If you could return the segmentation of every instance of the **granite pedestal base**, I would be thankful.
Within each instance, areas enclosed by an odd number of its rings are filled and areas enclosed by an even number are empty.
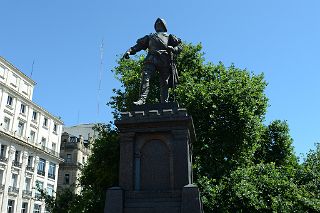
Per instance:
[[[199,191],[197,187],[192,184],[192,156],[191,154],[192,144],[195,140],[194,130],[191,116],[188,115],[185,109],[181,109],[175,103],[164,104],[136,106],[132,112],[128,112],[122,113],[122,118],[114,123],[118,127],[120,134],[120,157],[119,180],[119,188],[111,188],[107,190],[105,213],[201,213],[202,209]]]

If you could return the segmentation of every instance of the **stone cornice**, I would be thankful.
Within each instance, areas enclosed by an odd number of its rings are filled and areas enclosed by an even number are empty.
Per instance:
[[[49,117],[56,122],[61,125],[63,125],[63,121],[57,117],[53,115],[52,115],[46,110],[33,102],[29,99],[25,97],[18,92],[14,90],[9,87],[8,87],[2,82],[0,82],[0,86],[4,86],[3,87],[5,91],[9,91],[9,93],[13,94],[23,100],[23,101],[39,111],[43,112],[47,117]]]
[[[2,62],[13,70],[17,72],[19,74],[24,77],[24,79],[28,81],[28,82],[34,86],[35,84],[36,86],[36,82],[34,81],[22,72],[12,64],[1,56],[0,57],[0,61],[2,61]]]
[[[2,136],[7,138],[20,145],[26,146],[32,150],[45,155],[60,162],[64,162],[64,160],[63,159],[45,151],[31,144],[24,141],[9,134],[0,130],[0,136]]]

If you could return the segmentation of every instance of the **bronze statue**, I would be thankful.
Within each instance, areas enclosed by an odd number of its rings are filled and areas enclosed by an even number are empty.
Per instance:
[[[181,40],[173,35],[167,33],[167,27],[165,21],[162,19],[158,18],[155,23],[154,26],[156,33],[152,33],[141,38],[137,40],[137,44],[132,47],[124,54],[123,58],[129,59],[129,55],[133,55],[141,50],[145,50],[148,49],[148,53],[146,57],[144,62],[144,66],[142,72],[142,76],[140,92],[140,96],[138,101],[134,102],[135,105],[140,105],[145,104],[149,91],[149,82],[151,77],[155,71],[159,71],[160,81],[160,99],[162,104],[168,102],[169,97],[168,88],[174,88],[177,83],[178,77],[176,66],[174,62],[174,58],[182,49],[181,44]]]

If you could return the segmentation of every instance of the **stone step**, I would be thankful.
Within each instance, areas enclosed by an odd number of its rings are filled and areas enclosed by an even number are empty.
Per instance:
[[[145,207],[141,207],[143,208],[124,208],[124,213],[181,213],[181,208],[179,207],[161,207],[157,208],[149,207],[151,208]]]
[[[126,201],[124,207],[127,208],[150,208],[167,207],[181,207],[181,201],[138,201],[134,200],[136,201]]]
[[[138,212],[138,213],[143,212],[149,213],[154,212],[176,213],[180,212],[181,208],[181,190],[175,191],[129,191],[125,192],[125,201],[124,203],[125,213]]]
[[[176,190],[174,191],[126,191],[125,194],[125,200],[130,199],[181,199],[182,193],[181,195],[181,190]]]

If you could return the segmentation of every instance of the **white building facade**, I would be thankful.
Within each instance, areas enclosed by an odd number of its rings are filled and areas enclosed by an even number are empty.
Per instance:
[[[58,172],[59,164],[63,161],[59,156],[60,149],[62,128],[63,122],[58,118],[52,115],[44,109],[32,102],[33,90],[36,83],[0,56],[0,213],[22,213],[45,212],[45,205],[43,200],[38,199],[39,193],[36,189],[37,185],[53,195],[57,187]]]

